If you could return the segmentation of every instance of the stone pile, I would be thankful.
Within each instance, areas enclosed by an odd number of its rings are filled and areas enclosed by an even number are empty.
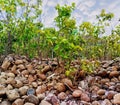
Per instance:
[[[58,65],[56,60],[46,60],[40,61],[39,59],[35,59],[31,60],[24,56],[8,55],[3,61],[0,68],[0,105],[120,105],[120,58],[111,61],[107,61],[101,62],[101,66],[92,74],[90,75],[86,75],[85,79],[79,77],[79,78],[75,83],[68,78],[63,74],[59,72],[56,72],[56,70],[62,70],[62,68],[57,68],[57,64]]]

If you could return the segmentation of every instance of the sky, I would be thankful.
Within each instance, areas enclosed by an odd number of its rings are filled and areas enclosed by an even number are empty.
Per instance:
[[[115,17],[112,22],[112,27],[117,24],[120,17],[120,0],[43,0],[42,3],[43,3],[42,10],[42,22],[44,23],[45,27],[51,27],[55,26],[54,21],[54,19],[57,15],[57,11],[55,10],[55,6],[58,4],[63,5],[65,4],[70,5],[74,2],[76,5],[76,7],[72,14],[72,18],[73,16],[76,20],[78,25],[84,21],[88,21],[93,22],[95,21],[96,15],[100,14],[100,11],[103,9],[105,9],[107,13],[110,12],[114,13]]]

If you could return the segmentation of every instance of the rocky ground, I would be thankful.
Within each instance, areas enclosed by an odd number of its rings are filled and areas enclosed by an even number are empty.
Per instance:
[[[64,73],[63,74],[64,70],[62,66],[58,68],[58,64],[57,64],[56,60],[50,61],[52,60],[45,60],[41,61],[38,59],[29,60],[27,57],[23,56],[17,56],[9,55],[3,59],[3,62],[1,63],[0,72],[0,105],[120,105],[120,58],[114,59],[116,60],[107,61],[103,61],[98,69],[92,74],[88,75],[84,75],[84,74],[80,69],[77,74],[81,73],[80,74],[76,80],[72,80],[66,77]],[[80,65],[78,61],[76,61],[72,64],[78,69]]]

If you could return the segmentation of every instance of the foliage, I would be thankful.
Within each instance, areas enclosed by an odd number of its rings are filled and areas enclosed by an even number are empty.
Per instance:
[[[61,6],[58,4],[55,8],[58,13],[54,20],[56,27],[44,27],[43,23],[41,23],[40,17],[42,12],[41,8],[42,2],[41,0],[36,0],[37,3],[33,4],[29,3],[28,1],[18,0],[0,0],[0,12],[1,16],[0,25],[0,55],[5,54],[13,53],[26,55],[30,57],[33,57],[38,56],[42,58],[52,58],[56,57],[59,60],[63,60],[67,68],[65,69],[67,70],[71,69],[70,66],[71,61],[75,59],[108,59],[112,59],[116,57],[120,56],[120,26],[119,24],[111,30],[111,32],[108,36],[105,29],[107,27],[111,28],[111,22],[114,17],[114,13],[108,13],[107,14],[105,10],[102,10],[100,14],[96,16],[97,22],[93,23],[89,22],[83,22],[78,26],[76,25],[76,21],[74,17],[71,16],[71,15],[75,8],[75,3],[72,3],[70,6],[66,5]],[[81,67],[86,71],[91,72],[93,68],[93,64],[91,62],[87,62],[86,60],[81,61],[83,62]]]

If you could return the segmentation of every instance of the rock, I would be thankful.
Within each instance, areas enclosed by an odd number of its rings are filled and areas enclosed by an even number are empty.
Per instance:
[[[9,77],[6,81],[6,85],[7,84],[15,85],[16,83],[15,79],[10,77],[10,79]]]
[[[7,101],[2,101],[0,104],[1,105],[11,105],[10,101],[6,100]]]
[[[3,70],[7,70],[10,65],[11,64],[9,60],[4,60],[4,61],[1,67]]]
[[[81,100],[87,102],[91,101],[90,100],[90,98],[86,93],[82,93],[81,96]]]
[[[119,75],[119,71],[112,71],[111,73],[110,71],[109,77],[118,77]]]
[[[106,70],[102,68],[101,68],[99,72],[98,71],[98,75],[102,77],[106,77],[107,75],[107,70]]]
[[[20,96],[17,90],[15,89],[13,90],[7,90],[6,93],[8,100],[13,101],[18,98],[20,97]]]
[[[34,105],[36,104],[30,103],[26,103],[23,105]]]
[[[93,101],[92,104],[93,105],[102,105],[97,101]]]
[[[15,63],[16,65],[23,64],[23,60],[16,60]]]
[[[27,91],[29,87],[28,86],[24,86],[19,88],[20,95],[26,95]]]
[[[43,100],[46,96],[45,97],[45,93],[41,93],[43,94],[39,94],[36,96],[40,99],[38,100]]]
[[[57,83],[54,88],[58,91],[60,92],[64,92],[66,89],[65,85],[62,83]]]
[[[115,87],[116,91],[119,92],[120,92],[120,83],[117,83]]]
[[[43,99],[39,105],[53,105],[47,101],[44,100]]]
[[[40,86],[38,86],[36,90],[36,94],[38,94],[36,95],[44,93],[47,89],[48,88],[44,85]]]
[[[72,96],[76,98],[81,96],[82,92],[81,90],[75,90],[72,94]]]
[[[114,91],[109,91],[109,93],[108,91],[106,95],[109,100],[114,98],[112,97],[117,93]]]
[[[13,73],[7,73],[7,76],[11,78],[15,78],[15,74]]]
[[[29,74],[28,70],[24,70],[20,73],[25,76],[25,75],[29,75]]]
[[[36,82],[32,82],[32,86],[35,88],[37,88],[38,84]]]
[[[43,73],[45,73],[51,70],[51,66],[48,65],[44,67],[41,71]]]
[[[26,69],[24,65],[22,64],[20,64],[16,67],[19,68],[21,70],[22,70]]]
[[[59,105],[59,101],[56,96],[52,93],[49,93],[45,99],[45,100],[49,102],[53,105]]]
[[[6,89],[11,90],[13,89],[13,86],[11,84],[7,84],[9,85],[6,87]]]
[[[29,88],[27,91],[27,95],[34,95],[35,94],[35,90],[33,88]]]
[[[115,94],[113,98],[114,105],[115,104],[120,104],[120,93],[116,94]]]
[[[99,95],[104,95],[105,94],[105,90],[103,89],[99,89],[97,93]]]
[[[32,64],[28,64],[27,66],[26,64],[26,67],[29,72],[33,70],[33,68]]]
[[[70,87],[73,87],[72,81],[70,79],[66,78],[61,81],[66,85]]]
[[[15,64],[11,69],[11,72],[15,74],[17,74],[17,69],[16,71],[17,67]]]
[[[22,81],[18,80],[16,80],[16,82],[15,87],[18,88],[22,87],[23,85]]]
[[[14,105],[24,105],[24,101],[21,99],[17,99],[11,104]]]
[[[103,105],[112,105],[112,103],[107,99],[106,99],[100,104]]]
[[[6,90],[5,86],[1,85],[0,86],[0,97],[6,94]]]
[[[58,94],[58,98],[61,100],[65,100],[67,96],[66,93],[62,92]]]
[[[28,78],[29,83],[31,83],[36,80],[35,79],[32,75],[29,75]]]
[[[46,81],[46,77],[47,78],[45,74],[41,73],[38,73],[37,75],[40,79],[44,81],[45,79]]]
[[[32,95],[27,96],[24,100],[26,102],[32,103],[36,105],[40,104],[39,103],[39,100],[36,96]]]

